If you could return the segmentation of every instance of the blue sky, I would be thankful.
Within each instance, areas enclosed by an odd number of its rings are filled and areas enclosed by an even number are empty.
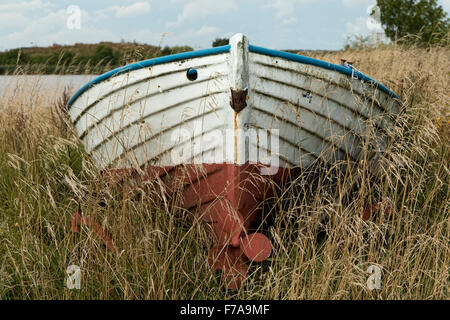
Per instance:
[[[92,43],[103,41],[135,41],[158,45],[189,45],[195,48],[208,48],[215,37],[227,37],[239,32],[246,34],[253,44],[279,49],[341,49],[346,36],[357,34],[366,35],[371,32],[367,25],[367,8],[377,0],[163,0],[69,0],[0,0],[0,51],[23,46],[46,46],[54,43],[63,44],[72,44],[77,42]],[[80,29],[75,22],[78,16],[75,11],[67,10],[71,5],[80,9]],[[439,0],[446,10],[450,12],[450,0]]]

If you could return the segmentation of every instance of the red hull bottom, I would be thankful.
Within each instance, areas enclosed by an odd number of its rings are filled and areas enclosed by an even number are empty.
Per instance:
[[[240,166],[229,164],[204,164],[161,167],[150,166],[139,175],[135,169],[117,169],[104,172],[105,179],[110,183],[111,187],[125,180],[150,181],[157,181],[161,183],[168,195],[177,193],[182,195],[182,206],[200,218],[205,224],[217,241],[217,245],[212,248],[208,255],[208,262],[213,269],[222,271],[228,288],[237,289],[241,287],[246,278],[249,261],[260,262],[265,260],[270,256],[272,249],[272,244],[266,236],[259,232],[262,220],[262,202],[271,197],[287,182],[291,181],[299,173],[299,169],[290,169],[280,168],[275,176],[261,176],[260,171],[263,165],[247,164]],[[77,233],[82,225],[92,226],[109,248],[115,249],[110,236],[100,225],[88,217],[83,217],[79,211],[73,215],[72,229]],[[366,207],[362,216],[363,220],[367,220],[383,208],[379,204]],[[389,207],[385,211],[389,215]]]
[[[246,164],[242,166],[231,164],[197,164],[172,167],[161,167],[151,166],[146,169],[144,179],[161,181],[169,194],[181,190],[183,197],[182,206],[186,209],[197,215],[205,222],[205,226],[211,230],[217,242],[216,246],[210,250],[208,257],[209,263],[213,269],[222,270],[228,289],[238,289],[246,278],[248,261],[260,262],[265,260],[271,255],[272,245],[269,239],[258,231],[262,217],[262,200],[272,197],[280,186],[291,179],[294,173],[291,169],[280,168],[274,176],[262,176],[259,171],[265,166],[254,164]],[[130,174],[130,170],[118,169],[105,173],[105,177],[110,181],[117,181]]]

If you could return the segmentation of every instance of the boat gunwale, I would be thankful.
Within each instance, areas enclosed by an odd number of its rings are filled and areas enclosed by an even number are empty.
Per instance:
[[[226,45],[213,48],[199,50],[181,53],[165,56],[150,59],[134,63],[114,69],[103,74],[95,78],[87,83],[78,90],[70,99],[67,104],[69,110],[76,100],[86,91],[93,86],[111,78],[112,77],[124,74],[133,71],[145,68],[172,62],[189,59],[225,53],[229,52],[231,47],[230,45]]]
[[[90,81],[80,88],[70,99],[67,104],[69,110],[76,100],[86,91],[93,86],[111,78],[111,77],[116,76],[140,69],[157,65],[189,59],[231,52],[231,45],[226,45],[213,48],[198,50],[149,59],[114,69],[99,76]],[[309,57],[272,49],[269,49],[249,44],[248,48],[249,52],[275,57],[308,65],[311,65],[343,74],[373,85],[378,89],[387,94],[398,101],[402,101],[394,92],[379,82],[350,67],[340,66],[332,63]]]
[[[77,125],[78,121],[102,100],[109,97],[115,93],[117,93],[125,89],[131,88],[132,86],[139,85],[147,81],[160,77],[181,73],[186,71],[191,68],[184,68],[184,69],[165,72],[155,76],[152,75],[131,83],[127,82],[127,84],[121,86],[104,94],[93,102],[88,105],[77,115],[73,121],[74,125]],[[132,104],[154,95],[149,93],[148,95],[141,97],[127,103],[127,105]],[[207,64],[196,67],[197,70],[214,66],[220,65],[220,63],[210,63],[212,64]],[[165,90],[168,91],[190,85],[188,82],[187,84],[179,85],[171,87]],[[211,77],[206,79],[201,80],[197,80],[191,83],[198,83],[216,79],[217,78]],[[117,110],[124,107],[122,106],[121,106],[113,110]]]
[[[82,139],[86,136],[89,130],[91,130],[102,123],[104,121],[111,117],[115,114],[122,111],[124,106],[122,106],[110,109],[110,111],[106,114],[100,118],[95,118],[96,122],[94,122],[85,128],[79,137]],[[131,106],[140,103],[144,100],[162,94],[159,92],[153,92],[145,95],[127,103],[126,106]],[[187,87],[194,84],[204,83],[212,80],[219,79],[222,75],[211,77],[201,80],[194,82],[196,83],[189,84],[185,86],[175,86],[166,89],[169,90],[174,90]],[[202,95],[199,97],[205,98],[209,95],[213,95],[218,91],[212,91]],[[172,106],[179,105],[193,101],[189,99],[178,102]],[[167,108],[154,111],[147,115],[151,115],[166,111]],[[77,125],[81,118],[80,116],[74,124]],[[90,113],[84,113],[83,116],[86,115],[93,117]],[[133,124],[139,122],[138,120],[134,120],[134,121],[129,123]],[[222,89],[221,93],[226,91]],[[147,116],[143,117],[147,119]]]
[[[363,91],[351,90],[334,81],[330,81],[330,80],[319,76],[306,73],[296,70],[279,66],[274,66],[270,64],[259,62],[254,62],[254,63],[264,67],[272,68],[281,70],[292,73],[299,74],[303,76],[313,78],[322,82],[327,83],[347,91],[363,99],[370,101],[379,109],[384,113],[392,113],[396,111],[389,110],[380,103],[375,97],[371,97]],[[308,91],[308,90],[322,97],[325,97],[324,95],[310,88],[308,89],[293,84],[289,84],[275,79],[266,77],[262,77],[256,73],[252,73],[253,75],[262,79],[265,78],[270,80],[270,81],[282,83],[303,90]],[[328,97],[326,97],[329,100],[336,101],[339,105],[344,105],[346,109],[351,109],[351,107],[347,106],[343,103],[339,102],[335,99]],[[389,108],[392,109],[392,106]],[[356,110],[353,111],[357,112]]]
[[[269,49],[262,47],[251,45],[249,45],[249,52],[260,54],[267,56],[275,57],[308,65],[310,65],[337,72],[349,76],[367,83],[373,84],[377,88],[391,97],[395,99],[401,100],[394,92],[379,82],[366,75],[355,69],[349,67],[337,65],[332,63],[317,59],[287,52],[277,50]]]

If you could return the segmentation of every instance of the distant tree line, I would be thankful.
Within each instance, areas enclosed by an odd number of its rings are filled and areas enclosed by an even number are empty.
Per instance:
[[[0,74],[12,73],[19,67],[23,67],[26,73],[64,73],[73,74],[89,72],[94,73],[103,72],[110,69],[138,61],[183,52],[191,51],[194,49],[188,46],[160,47],[148,45],[142,45],[135,43],[102,43],[95,45],[90,45],[78,44],[71,46],[62,46],[56,45],[46,48],[20,48],[9,50],[4,52],[0,52]]]
[[[437,0],[377,0],[377,6],[372,8],[371,16],[381,23],[384,32],[379,32],[375,32],[366,36],[358,34],[348,36],[344,44],[344,49],[352,49],[375,48],[386,44],[382,36],[383,33],[388,39],[399,44],[408,46],[412,45],[420,47],[434,46],[435,45],[446,46],[450,45],[450,19],[442,6],[438,4]]]
[[[212,47],[217,47],[227,45],[229,44],[229,39],[227,38],[216,38],[212,43]]]
[[[386,36],[395,41],[406,44],[430,45],[440,43],[444,40],[448,40],[450,28],[450,20],[447,14],[444,10],[442,6],[437,3],[437,0],[377,0],[377,5],[380,10],[380,19],[384,29]]]

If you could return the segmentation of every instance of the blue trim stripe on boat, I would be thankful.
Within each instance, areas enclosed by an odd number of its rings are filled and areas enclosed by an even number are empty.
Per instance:
[[[80,95],[86,91],[91,87],[103,81],[115,76],[131,71],[166,63],[193,58],[229,52],[231,47],[230,45],[182,53],[146,60],[114,69],[90,81],[81,88],[72,96],[67,105],[70,107]],[[346,75],[355,77],[365,82],[368,82],[373,84],[382,91],[396,99],[401,100],[398,96],[384,85],[356,70],[346,67],[337,65],[316,59],[286,52],[250,45],[248,51],[269,56],[282,58],[288,60],[311,65],[338,72]]]
[[[68,107],[70,107],[80,95],[86,91],[91,87],[103,81],[115,76],[132,71],[161,64],[173,62],[187,59],[200,57],[224,53],[229,52],[231,47],[230,45],[221,46],[213,48],[187,52],[166,56],[146,60],[121,67],[115,69],[101,75],[87,83],[76,92],[71,98],[68,102]]]
[[[382,91],[386,93],[396,99],[400,99],[395,93],[382,84],[356,70],[346,67],[337,65],[316,59],[286,52],[276,50],[268,49],[261,47],[249,45],[249,51],[251,52],[269,56],[282,58],[288,60],[310,65],[316,66],[322,68],[339,72],[346,75],[355,77],[360,80],[374,84],[378,88]]]

